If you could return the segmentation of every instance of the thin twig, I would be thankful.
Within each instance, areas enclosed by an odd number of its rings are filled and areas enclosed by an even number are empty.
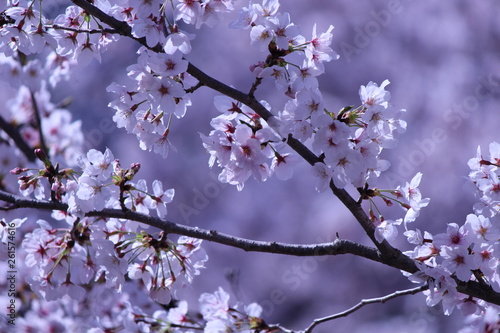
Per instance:
[[[48,155],[49,153],[48,149],[46,145],[43,133],[41,116],[39,107],[38,106],[34,93],[33,93],[30,88],[30,94],[34,113],[36,122],[38,128],[37,128],[39,135],[40,144],[40,148]]]
[[[186,89],[185,90],[186,93],[192,93],[204,85],[202,84],[204,83],[198,82],[196,85],[190,88]]]
[[[261,83],[262,82],[262,78],[260,77],[258,77],[252,85],[250,90],[248,94],[249,96],[254,97],[254,94],[257,88]]]
[[[428,289],[428,285],[425,285],[414,288],[401,291],[397,291],[388,295],[377,298],[368,299],[364,299],[354,306],[346,310],[336,314],[317,319],[315,319],[311,325],[302,332],[305,333],[311,333],[314,328],[318,325],[325,322],[337,319],[343,317],[347,316],[358,310],[366,305],[370,304],[379,303],[384,303],[390,300],[401,296],[408,295],[413,295],[419,293]]]

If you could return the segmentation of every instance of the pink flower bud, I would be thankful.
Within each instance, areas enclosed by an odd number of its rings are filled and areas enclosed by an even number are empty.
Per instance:
[[[18,175],[27,171],[29,169],[25,168],[23,168],[17,167],[13,169],[9,172],[13,175]]]

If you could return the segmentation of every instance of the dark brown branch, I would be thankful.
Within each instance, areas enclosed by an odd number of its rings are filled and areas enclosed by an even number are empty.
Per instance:
[[[142,223],[161,229],[170,234],[175,234],[187,236],[205,240],[241,249],[245,251],[260,252],[298,256],[318,256],[329,255],[352,254],[379,262],[383,262],[379,252],[375,249],[350,241],[337,239],[331,243],[312,244],[304,245],[275,242],[258,241],[229,235],[213,230],[209,230],[187,226],[131,211],[124,211],[117,209],[105,209],[101,211],[93,211],[86,214],[89,217],[100,217],[125,219]],[[65,204],[61,203],[22,198],[0,190],[0,200],[13,204],[9,209],[28,208],[32,208],[46,210],[57,210],[66,211],[69,207]]]
[[[48,155],[49,153],[48,149],[46,145],[42,127],[41,112],[38,106],[34,93],[33,93],[30,88],[30,94],[33,110],[34,115],[37,127],[38,135],[39,133],[40,147],[44,153]]]
[[[37,159],[34,153],[34,149],[27,144],[20,134],[19,131],[10,124],[0,115],[0,129],[4,131],[14,142],[15,144],[30,162],[33,162]]]
[[[248,94],[249,96],[253,97],[255,92],[258,87],[262,82],[262,78],[260,77],[258,77],[252,85]]]
[[[92,211],[85,215],[89,217],[98,217],[126,219],[146,224],[166,231],[164,232],[197,238],[241,249],[245,251],[262,252],[298,256],[315,256],[330,255],[351,254],[369,259],[413,274],[418,270],[411,258],[405,256],[401,257],[386,257],[377,250],[351,241],[338,239],[330,243],[312,244],[305,245],[258,241],[232,236],[212,230],[207,230],[196,227],[191,227],[164,220],[135,212],[116,209],[105,209],[101,211]],[[31,208],[35,209],[67,211],[68,207],[65,203],[44,201],[23,198],[0,190],[0,199],[12,205],[9,209]],[[467,295],[481,299],[494,304],[500,305],[500,293],[493,291],[490,287],[486,288],[476,281],[461,282],[457,280],[457,291]]]
[[[11,204],[10,209],[29,208],[45,210],[56,210],[65,211],[68,209],[68,205],[62,203],[56,202],[43,201],[34,199],[30,199],[14,195],[10,193],[0,190],[0,200]]]

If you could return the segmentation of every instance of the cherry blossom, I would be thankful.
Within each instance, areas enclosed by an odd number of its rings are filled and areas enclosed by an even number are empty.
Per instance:
[[[229,305],[229,295],[226,291],[219,287],[219,289],[212,294],[210,293],[205,293],[200,296],[199,300],[201,313],[207,322],[205,332],[214,332],[232,330],[236,330],[244,332],[250,332],[253,327],[251,319],[254,317],[259,317],[262,311],[261,307],[255,303],[249,305],[242,308],[241,303],[231,308]]]
[[[375,83],[371,81],[365,86],[361,86],[359,93],[363,104],[369,107],[371,107],[375,105],[379,105],[384,107],[388,107],[388,102],[390,99],[390,93],[384,89],[390,83],[389,80],[384,80],[380,86]]]
[[[316,180],[315,187],[315,189],[319,192],[325,191],[329,186],[332,179],[333,173],[333,169],[332,171],[329,167],[322,163],[317,163],[313,165],[312,170]]]
[[[185,301],[180,301],[178,305],[178,307],[171,309],[168,313],[167,320],[173,324],[178,325],[183,325],[191,323],[191,319],[190,321],[187,316],[188,307],[188,303]]]
[[[478,216],[473,214],[468,214],[466,221],[465,226],[468,230],[466,235],[471,243],[478,241],[487,241],[492,242],[500,238],[500,233],[497,226],[492,225],[490,219],[485,217],[481,215]]]
[[[176,20],[180,20],[182,19],[185,23],[190,24],[194,24],[202,12],[202,6],[199,1],[185,0],[180,0],[176,7]]]
[[[146,206],[147,200],[147,185],[145,179],[140,179],[133,187],[130,192],[130,196],[125,199],[125,204],[129,209],[145,214],[149,214],[149,209],[147,205]]]
[[[275,173],[277,178],[281,180],[286,180],[291,178],[293,174],[293,170],[295,166],[299,161],[298,157],[293,154],[286,153],[281,155],[276,153],[276,156],[272,163],[271,167],[271,171]]]
[[[397,225],[401,224],[402,220],[394,221],[389,220],[385,220],[378,223],[380,224],[376,226],[375,234],[375,238],[378,242],[382,242],[384,239],[390,242],[391,241],[395,240],[398,234],[398,230],[396,226]]]
[[[113,155],[109,149],[106,149],[104,153],[102,153],[94,149],[90,149],[86,156],[88,158],[85,160],[82,158],[80,163],[84,173],[89,176],[93,176],[100,180],[104,181],[110,178],[112,171],[113,173],[112,163],[114,159]]]
[[[7,223],[6,221],[2,220],[0,220],[0,242],[4,244],[8,244],[9,228],[18,228],[28,219],[26,218],[22,218],[24,219],[17,218]]]
[[[435,245],[442,246],[450,246],[452,247],[457,246],[466,247],[470,244],[466,238],[466,231],[464,227],[460,227],[457,223],[450,223],[447,228],[446,233],[438,234],[439,235],[434,235],[433,240]]]
[[[188,62],[182,59],[182,55],[179,51],[173,54],[161,54],[156,53],[148,52],[149,59],[148,60],[148,65],[152,70],[156,74],[162,76],[174,76],[186,72],[188,66]]]
[[[163,189],[163,185],[160,181],[156,180],[152,183],[153,191],[153,195],[146,197],[146,203],[149,209],[156,209],[157,213],[159,217],[164,217],[167,213],[167,209],[166,205],[172,201],[175,191],[174,189],[169,189],[165,191]]]
[[[452,273],[456,274],[457,278],[463,281],[468,281],[471,275],[471,270],[475,270],[479,267],[479,263],[473,259],[477,258],[471,255],[470,256],[468,249],[464,247],[442,247],[440,255],[445,259],[442,264],[442,265]]]
[[[422,173],[417,173],[412,179],[410,183],[406,183],[403,187],[398,187],[397,192],[401,193],[407,204],[407,208],[408,210],[405,216],[404,222],[413,222],[419,215],[420,209],[427,206],[430,200],[429,198],[423,198],[418,187],[422,178]]]
[[[173,54],[178,51],[184,54],[190,53],[192,48],[190,40],[194,38],[194,36],[177,28],[175,28],[166,38],[164,46],[164,51],[168,54]]]

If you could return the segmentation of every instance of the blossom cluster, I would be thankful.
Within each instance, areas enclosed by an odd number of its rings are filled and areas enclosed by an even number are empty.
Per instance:
[[[387,220],[382,216],[374,213],[374,209],[370,208],[369,213],[370,218],[376,227],[375,232],[375,237],[378,242],[382,242],[383,240],[392,241],[398,236],[398,227],[402,224],[407,231],[407,225],[415,221],[420,214],[421,209],[427,206],[430,200],[429,198],[423,198],[418,186],[419,186],[423,175],[420,172],[415,175],[411,181],[399,186],[394,190],[384,190],[378,189],[366,191],[369,193],[363,193],[367,198],[380,197],[384,200],[387,205],[391,206],[395,202],[406,212],[404,217],[394,220]]]
[[[265,181],[272,173],[276,173],[277,177],[284,180],[292,176],[293,166],[298,160],[295,156],[289,153],[280,153],[284,148],[284,144],[281,139],[262,118],[248,107],[225,96],[216,96],[215,101],[215,106],[222,114],[211,121],[211,126],[215,129],[207,136],[200,134],[204,146],[211,155],[209,165],[212,167],[216,161],[223,170],[219,176],[221,182],[236,185],[240,191],[246,180],[251,176],[260,181]]]
[[[119,95],[118,99],[111,102],[110,107],[114,108],[116,112],[113,118],[118,128],[125,128],[128,133],[135,134],[140,144],[141,149],[152,151],[166,158],[170,149],[174,149],[169,140],[170,125],[173,114],[178,118],[183,117],[191,104],[190,97],[185,93],[187,89],[191,88],[196,84],[196,80],[186,73],[188,62],[182,58],[181,52],[177,51],[171,55],[164,53],[157,53],[143,48],[140,52],[138,64],[128,67],[129,79],[123,84],[112,83],[107,90]]]
[[[81,120],[74,121],[71,112],[65,108],[65,101],[55,104],[51,101],[50,82],[56,85],[58,81],[64,78],[65,74],[61,71],[50,70],[57,60],[51,56],[47,57],[45,64],[41,63],[37,58],[23,63],[22,59],[8,58],[0,54],[0,81],[16,91],[13,97],[8,100],[5,109],[0,110],[0,115],[19,132],[21,138],[31,147],[51,146],[51,149],[47,152],[53,160],[64,162],[71,165],[75,164],[77,157],[81,155],[84,139],[81,129]],[[0,154],[6,153],[5,160],[12,159],[17,155],[16,166],[26,164],[26,159],[9,151],[6,145]]]
[[[500,169],[500,143],[494,142],[489,145],[489,158],[484,158],[480,147],[478,147],[476,157],[469,160],[468,164],[471,171],[469,174],[469,180],[475,191],[476,195],[480,200],[480,202],[474,206],[475,211],[488,217],[493,217],[499,214],[500,210],[500,183],[499,179]]]
[[[153,194],[148,194],[146,182],[143,178],[136,183],[131,181],[139,170],[139,164],[133,164],[130,169],[122,169],[109,149],[102,153],[92,149],[78,161],[82,169],[81,175],[70,169],[58,170],[58,166],[54,167],[39,150],[37,154],[45,164],[45,170],[30,176],[21,176],[19,181],[21,189],[35,187],[40,200],[45,198],[42,184],[46,180],[50,185],[51,198],[68,204],[68,209],[65,213],[53,212],[54,219],[64,220],[71,228],[54,228],[47,222],[42,220],[38,221],[39,227],[24,237],[23,246],[27,254],[25,261],[29,267],[36,266],[38,271],[29,278],[31,288],[45,299],[54,300],[67,294],[78,300],[83,299],[85,291],[84,286],[94,281],[104,280],[107,286],[121,290],[126,277],[133,279],[139,279],[148,291],[151,298],[166,305],[170,300],[172,289],[191,282],[194,276],[199,274],[208,258],[201,246],[201,240],[181,236],[176,242],[171,241],[163,231],[159,233],[146,226],[135,223],[113,219],[105,220],[86,217],[86,213],[107,208],[118,208],[149,214],[149,210],[155,210],[159,217],[165,217],[167,213],[166,205],[172,201],[174,194],[174,189],[163,190],[162,182],[157,180],[153,182]],[[26,170],[17,168],[14,173],[29,172]]]
[[[223,182],[233,184],[242,190],[244,182],[251,176],[260,181],[265,181],[274,171],[281,180],[291,178],[294,164],[298,162],[298,157],[286,151],[284,143],[289,134],[305,143],[312,138],[312,149],[322,157],[322,162],[314,164],[313,171],[317,179],[316,190],[322,191],[329,187],[331,179],[337,188],[344,188],[349,184],[359,188],[372,181],[390,166],[389,162],[378,158],[384,148],[392,148],[396,146],[395,133],[405,130],[406,123],[399,118],[399,111],[388,104],[390,94],[384,88],[390,82],[386,81],[379,87],[373,81],[359,89],[362,105],[355,109],[346,107],[337,114],[327,111],[323,105],[319,90],[312,92],[306,89],[298,92],[295,98],[288,101],[278,118],[273,117],[267,122],[246,106],[225,96],[215,97],[215,106],[223,114],[213,119],[210,125],[215,129],[207,136],[201,135],[205,147],[211,155],[209,165],[213,166],[215,162],[223,169],[218,179]],[[419,210],[418,204],[414,204],[410,214]],[[408,201],[415,202],[410,193],[407,193]],[[261,103],[269,108],[269,104],[263,101]]]
[[[113,3],[106,1],[99,1],[94,4],[99,10],[125,23],[130,27],[132,35],[138,38],[144,38],[147,46],[151,49],[161,45],[161,52],[143,49],[136,65],[129,67],[129,74],[131,81],[124,84],[111,83],[109,90],[119,95],[117,99],[109,104],[116,110],[115,120],[119,128],[125,127],[129,132],[137,135],[141,148],[152,151],[166,157],[170,148],[168,137],[171,114],[182,117],[191,103],[186,91],[195,85],[196,81],[186,73],[188,63],[181,58],[191,51],[190,41],[194,36],[180,29],[178,25],[179,21],[199,28],[203,25],[214,26],[223,14],[233,10],[233,0],[173,1],[171,13],[166,3],[159,0],[148,1],[126,0]],[[42,14],[42,1],[29,0],[13,1],[9,0],[1,9],[2,15],[0,22],[0,53],[10,57],[42,53],[47,48],[51,50],[44,68],[37,60],[30,60],[23,68],[9,63],[2,71],[10,76],[9,81],[26,83],[33,90],[40,90],[45,75],[54,86],[77,62],[80,67],[95,59],[100,60],[102,53],[109,49],[110,44],[118,40],[120,35],[93,19],[90,13],[75,5],[67,7],[64,13],[50,20]]]
[[[389,104],[390,93],[384,89],[390,83],[387,79],[379,86],[372,82],[365,86],[361,86],[359,93],[362,104],[356,108],[344,108],[338,114],[327,112],[311,114],[311,125],[316,128],[313,140],[313,150],[324,157],[323,162],[315,164],[314,169],[320,180],[316,187],[321,190],[328,187],[331,179],[337,187],[342,188],[350,184],[357,188],[362,188],[368,183],[372,184],[381,173],[389,168],[390,162],[378,158],[384,148],[394,148],[397,143],[394,134],[403,132],[406,127],[406,122],[400,119],[400,114],[406,110],[399,110]]]
[[[152,231],[142,227],[136,223],[125,223],[111,219],[104,221],[97,219],[84,218],[75,220],[71,228],[54,228],[47,222],[41,219],[36,223],[40,226],[26,235],[23,242],[23,248],[26,253],[26,265],[34,268],[32,274],[27,280],[32,290],[45,300],[57,300],[66,295],[80,301],[85,297],[86,289],[91,288],[96,283],[103,283],[109,288],[121,292],[126,278],[140,281],[152,299],[162,304],[169,304],[172,294],[178,288],[192,281],[193,277],[199,274],[207,258],[199,240],[182,236],[175,242],[170,240],[161,232],[155,237]]]
[[[190,40],[195,36],[179,29],[177,22],[181,21],[185,24],[193,25],[198,29],[204,24],[211,26],[216,24],[222,14],[229,12],[233,9],[232,0],[186,1],[178,1],[173,12],[173,21],[167,17],[165,6],[159,12],[160,0],[148,2],[146,6],[142,1],[130,1],[114,5],[109,12],[119,19],[123,20],[131,26],[133,35],[140,38],[145,37],[148,48],[144,47],[140,49],[137,63],[128,68],[128,77],[125,82],[111,84],[107,89],[119,96],[108,105],[117,111],[113,118],[119,128],[125,128],[128,133],[135,134],[140,144],[141,149],[151,151],[166,158],[171,149],[176,150],[168,138],[172,116],[182,119],[191,103],[188,91],[196,88],[197,80],[187,73],[188,63],[183,57],[191,52]],[[161,48],[154,48],[160,44]]]
[[[260,101],[275,116],[268,119],[269,124],[242,104],[221,96],[215,99],[215,107],[224,114],[212,120],[213,131],[207,137],[202,135],[204,145],[211,154],[210,166],[214,165],[214,157],[223,169],[219,177],[221,181],[236,185],[241,189],[245,180],[251,175],[259,181],[265,181],[276,168],[278,178],[286,179],[292,177],[291,169],[297,158],[287,153],[280,153],[279,142],[287,139],[289,135],[305,143],[312,139],[312,149],[323,158],[321,163],[316,163],[313,168],[318,180],[316,186],[318,191],[326,190],[332,179],[336,187],[343,188],[350,184],[360,188],[388,168],[389,162],[377,159],[383,148],[392,148],[396,146],[395,133],[405,131],[406,123],[399,118],[402,112],[389,104],[390,94],[384,89],[390,82],[385,80],[380,87],[372,82],[360,88],[361,105],[356,108],[350,107],[344,108],[337,114],[328,110],[320,92],[317,77],[324,72],[324,63],[340,57],[331,48],[333,25],[324,33],[318,34],[315,25],[310,39],[300,34],[300,28],[290,21],[290,14],[279,12],[279,0],[257,2],[241,9],[238,19],[229,26],[238,29],[249,29],[252,45],[268,53],[266,59],[250,68],[257,77],[253,89],[257,89],[262,80],[269,79],[273,80],[278,91],[289,99],[281,109],[272,109],[266,101]],[[265,159],[271,159],[271,168]]]
[[[458,293],[456,288],[458,282],[476,281],[484,285],[490,286],[496,292],[500,292],[500,268],[498,255],[499,251],[500,227],[498,216],[498,202],[496,186],[498,182],[499,152],[500,145],[495,142],[490,144],[489,157],[484,157],[478,147],[477,156],[469,160],[470,173],[469,178],[470,183],[475,189],[480,202],[474,206],[474,213],[469,214],[463,224],[449,223],[446,232],[433,235],[427,231],[423,233],[418,229],[413,230],[407,229],[405,233],[409,243],[414,244],[415,248],[411,251],[406,251],[407,255],[419,263],[419,271],[408,276],[410,280],[416,283],[429,283],[430,288],[427,292],[427,305],[432,306],[442,302],[444,313],[448,315],[452,313],[455,307],[459,308],[467,318],[469,325],[460,332],[475,332],[478,327],[484,327],[486,331],[496,331],[499,327],[498,308],[481,300]]]
[[[208,333],[214,333],[230,331],[251,333],[256,332],[275,332],[259,318],[262,311],[261,307],[255,303],[245,305],[239,302],[233,305],[229,303],[230,296],[224,289],[220,288],[213,293],[203,293],[199,298],[199,310],[190,309],[186,301],[172,299],[168,307],[151,304],[144,293],[143,288],[133,281],[125,281],[121,293],[113,292],[102,282],[95,283],[84,295],[80,300],[66,297],[53,302],[25,293],[22,300],[18,300],[26,309],[26,313],[16,321],[16,328],[21,331],[35,331],[39,332],[60,331],[82,331],[94,333],[115,332],[163,332],[190,333],[201,331]],[[8,329],[0,321],[0,329]],[[29,272],[29,267],[24,267],[22,271]],[[0,267],[5,263],[0,262]],[[0,303],[3,301],[0,295]]]
[[[433,235],[429,232],[410,228],[411,223],[419,216],[421,209],[428,205],[429,199],[423,198],[418,187],[423,176],[419,172],[410,182],[393,190],[372,189],[362,193],[369,199],[380,197],[389,205],[396,203],[406,210],[404,218],[393,220],[385,220],[380,216],[376,216],[370,208],[370,216],[376,227],[375,236],[378,241],[386,240],[393,241],[398,234],[398,227],[404,226],[404,233],[409,243],[415,245],[414,250],[404,252],[418,264],[419,271],[413,274],[404,273],[412,282],[430,284],[427,292],[427,305],[432,306],[442,303],[444,314],[449,315],[458,307],[467,318],[467,325],[461,332],[476,332],[477,327],[487,327],[486,331],[498,329],[500,324],[494,313],[498,314],[498,308],[481,300],[457,292],[457,282],[476,281],[489,286],[496,292],[500,292],[500,267],[498,258],[500,233],[498,214],[499,204],[496,187],[498,183],[499,151],[500,145],[495,142],[490,144],[489,157],[484,158],[479,147],[476,156],[469,160],[470,173],[469,180],[480,201],[474,207],[474,214],[467,215],[465,224],[449,223],[446,232]]]
[[[167,312],[162,310],[155,312],[153,316],[160,326],[167,327],[178,327],[173,332],[183,332],[190,333],[202,328],[205,333],[230,332],[241,332],[245,333],[260,332],[267,332],[268,326],[259,318],[262,312],[261,306],[256,303],[252,303],[248,305],[238,303],[232,306],[229,305],[230,296],[223,288],[219,287],[214,293],[203,293],[199,299],[200,313],[204,321],[201,321],[190,313],[188,307],[188,303],[185,301],[178,302],[177,307],[171,309]]]
[[[100,55],[112,41],[116,39],[116,35],[104,33],[96,34],[87,32],[101,28],[84,10],[76,6],[68,6],[64,13],[54,18],[52,22],[43,15],[42,11],[43,1],[23,0],[18,1],[8,0],[8,7],[3,13],[0,29],[0,52],[8,56],[16,56],[18,52],[26,55],[42,53],[47,48],[51,49],[57,61],[57,65],[65,67],[69,64],[61,64],[65,62],[83,64],[88,64],[92,58],[100,59]]]
[[[148,194],[147,184],[145,180],[141,179],[136,182],[130,182],[134,177],[140,168],[140,164],[132,164],[129,169],[125,169],[121,168],[119,161],[114,159],[113,155],[109,149],[102,153],[93,149],[91,149],[86,156],[82,156],[79,162],[83,172],[76,182],[70,181],[68,185],[72,190],[68,199],[69,207],[68,211],[76,216],[81,216],[86,212],[97,209],[98,210],[106,208],[116,208],[125,206],[133,210],[148,214],[150,209],[156,210],[158,217],[165,217],[167,213],[167,204],[172,201],[175,193],[174,189],[164,190],[162,182],[158,180],[153,181],[153,194]],[[117,186],[109,186],[113,184]]]

